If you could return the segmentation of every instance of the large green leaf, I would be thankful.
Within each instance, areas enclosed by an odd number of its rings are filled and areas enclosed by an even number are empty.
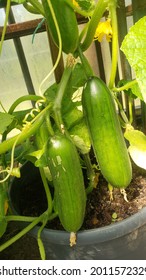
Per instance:
[[[7,128],[12,122],[14,118],[13,116],[7,113],[0,112],[0,134],[4,133],[4,132]]]
[[[136,76],[143,98],[144,102],[146,102],[146,16],[142,18],[131,27],[128,33],[125,37],[123,41],[121,46],[121,50],[123,51],[127,58],[132,68],[134,69]]]

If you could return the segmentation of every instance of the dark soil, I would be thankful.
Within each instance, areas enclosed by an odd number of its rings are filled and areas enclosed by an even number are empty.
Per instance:
[[[110,195],[108,188],[107,183],[104,178],[100,174],[98,183],[96,188],[88,195],[86,211],[84,222],[81,229],[88,229],[100,227],[114,223],[124,219],[132,215],[137,212],[146,205],[146,172],[141,169],[134,168],[133,174],[133,178],[130,184],[126,189],[126,201],[124,196],[119,189],[113,189],[113,200],[111,200]],[[11,260],[18,259],[40,259],[37,243],[35,239],[27,234],[22,238],[6,249],[0,253],[0,259],[7,259]],[[39,182],[38,184],[35,184],[35,195],[34,197],[33,187],[27,188],[27,195],[24,191],[20,201],[21,209],[23,215],[32,215],[37,216],[46,209],[46,202],[42,203],[42,199],[44,196],[44,192],[42,192],[42,187]],[[16,234],[19,230],[15,223],[11,223],[8,228],[6,233],[1,240],[1,244],[12,236]],[[60,223],[58,217],[51,222],[47,223],[49,228],[59,229],[63,229]],[[40,205],[45,209],[39,210],[41,209]],[[34,201],[34,204],[31,202]],[[25,202],[23,206],[24,200]]]
[[[120,191],[120,189],[113,189],[113,200],[111,200],[110,193],[108,189],[108,185],[105,179],[100,175],[99,180],[97,186],[88,196],[87,202],[86,211],[84,222],[81,229],[91,229],[105,226],[111,224],[111,223],[120,221],[138,212],[142,208],[146,205],[146,172],[141,169],[136,169],[133,173],[133,178],[130,184],[126,189],[125,193],[126,197]],[[58,218],[57,218],[48,224],[48,228],[63,229],[60,223]]]

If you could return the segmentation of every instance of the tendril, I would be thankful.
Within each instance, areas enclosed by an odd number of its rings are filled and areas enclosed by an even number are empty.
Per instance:
[[[43,99],[36,101],[35,105],[35,109],[34,107],[28,114],[26,114],[24,119],[23,120],[23,125],[22,129],[23,131],[26,127],[28,129],[31,124],[33,121],[33,120],[36,116],[38,114],[41,112],[41,106],[44,105],[42,104],[46,102],[46,100],[44,97]],[[30,119],[32,120],[29,120]]]
[[[42,104],[46,102],[46,100],[44,97],[43,99],[36,101],[35,106],[36,107],[32,109],[31,112],[28,113],[23,120],[23,124],[22,129],[23,133],[25,130],[27,131],[35,120],[37,116],[36,115],[35,113],[39,113],[37,115],[41,112],[41,108]],[[21,132],[16,139],[12,147],[11,156],[10,165],[11,166],[4,169],[5,170],[0,170],[0,174],[8,173],[4,179],[0,180],[0,183],[2,183],[6,181],[12,175],[14,166],[15,150],[17,144],[20,137],[21,137]],[[32,118],[31,119],[31,120],[28,119]]]
[[[54,10],[52,6],[51,1],[47,0],[52,16],[55,25],[58,38],[58,43],[59,47],[58,45],[59,48],[58,55],[55,63],[52,69],[51,70],[43,80],[40,85],[39,88],[39,95],[41,96],[43,95],[42,91],[42,87],[49,78],[53,73],[57,67],[58,64],[60,60],[62,51],[62,41],[59,27],[56,17]]]

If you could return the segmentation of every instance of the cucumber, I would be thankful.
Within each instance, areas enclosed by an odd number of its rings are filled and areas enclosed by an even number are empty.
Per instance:
[[[70,53],[74,53],[78,46],[79,38],[79,33],[77,21],[75,13],[73,9],[63,0],[50,0],[51,3],[56,17],[60,32],[62,41],[62,49],[66,54]],[[42,0],[42,3],[44,7],[45,15],[50,33],[52,37],[54,42],[57,46],[59,45],[58,40],[58,36],[54,22],[47,0]]]
[[[50,138],[48,145],[48,163],[52,177],[55,190],[55,205],[57,209],[58,215],[62,225],[66,231],[71,232],[77,232],[80,228],[83,222],[85,213],[86,201],[86,196],[82,171],[81,167],[78,153],[75,146],[69,138],[62,134],[58,134]]]
[[[86,121],[92,144],[97,161],[101,170],[101,172],[109,184],[110,183],[113,187],[126,188],[129,184],[132,177],[132,171],[131,164],[124,138],[121,128],[118,116],[116,110],[114,100],[110,91],[105,84],[100,78],[94,76],[89,78],[83,89],[82,97],[82,101],[83,111]]]

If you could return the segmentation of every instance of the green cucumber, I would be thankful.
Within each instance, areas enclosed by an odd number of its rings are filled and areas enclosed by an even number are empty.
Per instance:
[[[89,78],[83,90],[82,99],[83,110],[86,121],[95,155],[100,168],[103,175],[109,184],[110,183],[113,187],[126,188],[129,184],[132,177],[132,171],[131,164],[124,138],[121,128],[118,116],[116,110],[113,97],[110,91],[102,80],[95,76]]]
[[[59,134],[50,138],[48,145],[48,163],[52,177],[55,190],[55,205],[57,209],[58,215],[62,225],[66,231],[71,232],[77,232],[80,228],[83,222],[85,213],[86,200],[86,196],[82,171],[81,167],[78,153],[72,141],[63,134]]]
[[[66,54],[70,53],[74,53],[77,48],[79,40],[79,33],[77,21],[75,13],[73,9],[63,0],[50,0],[53,9],[56,17],[60,32],[62,41],[62,49]],[[58,36],[54,22],[47,0],[42,0],[42,3],[44,7],[45,15],[50,33],[55,43],[58,47],[59,43]]]

